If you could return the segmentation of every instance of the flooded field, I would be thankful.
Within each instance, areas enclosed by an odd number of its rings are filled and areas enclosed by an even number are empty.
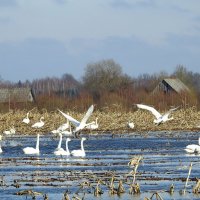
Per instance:
[[[170,199],[200,199],[200,195],[193,194],[192,189],[196,184],[196,178],[200,178],[200,156],[192,154],[187,154],[184,150],[185,146],[189,144],[198,144],[199,133],[187,133],[173,132],[169,133],[163,132],[153,132],[143,135],[136,133],[111,135],[113,134],[86,135],[87,139],[84,143],[84,147],[86,152],[86,157],[82,158],[69,157],[65,156],[55,156],[53,152],[57,146],[59,138],[54,137],[47,135],[40,137],[40,155],[36,156],[25,155],[22,150],[25,147],[30,146],[35,147],[36,136],[17,136],[7,137],[2,143],[3,152],[0,156],[0,199],[11,199],[15,200],[28,199],[45,199],[45,193],[47,198],[59,200],[64,199],[64,195],[70,199],[99,199],[103,200],[110,199],[114,200],[121,199],[134,199],[138,200],[148,198],[150,199],[153,193],[158,192],[161,197],[165,200]],[[136,181],[140,186],[141,194],[130,194],[129,191],[133,178],[130,174],[131,168],[127,165],[131,159],[142,155],[142,160],[137,170]],[[124,191],[121,195],[111,194],[109,186],[111,182],[111,177],[114,177],[114,187],[117,190],[120,180],[123,185]],[[80,139],[72,139],[69,143],[69,150],[80,149]],[[181,193],[184,188],[191,161],[193,165],[185,195]],[[33,194],[16,195],[21,193],[26,190],[33,191]],[[94,192],[98,188],[102,194],[95,197]],[[173,183],[175,192],[171,194],[168,192]],[[63,137],[63,149],[65,145],[65,140]]]

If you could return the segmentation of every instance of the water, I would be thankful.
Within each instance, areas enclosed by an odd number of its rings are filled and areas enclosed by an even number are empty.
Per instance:
[[[2,145],[3,152],[0,156],[0,176],[1,180],[0,193],[0,199],[25,199],[26,195],[16,195],[16,193],[25,190],[32,190],[43,194],[36,196],[36,199],[44,199],[43,195],[47,194],[50,199],[63,199],[63,194],[67,191],[70,198],[79,195],[80,199],[83,195],[86,199],[111,199],[115,200],[122,199],[143,199],[146,197],[150,198],[154,192],[158,192],[163,199],[200,199],[200,196],[192,194],[192,187],[196,184],[195,177],[199,178],[200,158],[198,155],[185,154],[184,147],[189,144],[198,144],[199,133],[191,133],[187,132],[183,133],[175,132],[168,133],[164,132],[151,132],[143,136],[138,133],[118,135],[105,134],[103,135],[88,136],[84,144],[86,154],[86,158],[80,158],[55,156],[53,152],[57,146],[59,138],[52,137],[51,135],[45,135],[40,137],[40,150],[41,154],[37,156],[24,155],[22,149],[28,146],[35,147],[36,136],[17,136],[5,138]],[[141,193],[136,195],[129,194],[130,183],[134,179],[128,175],[131,170],[128,163],[132,157],[143,156],[142,161],[138,168],[136,178],[136,182],[140,184]],[[126,192],[119,196],[117,195],[110,195],[108,186],[113,174],[115,178],[115,187],[119,185],[119,180],[123,180],[123,186]],[[179,193],[184,187],[191,161],[193,166],[185,196]],[[99,178],[104,182],[100,186],[103,192],[102,196],[94,197],[94,189],[97,185]],[[80,149],[80,139],[73,139],[69,144],[69,150]],[[80,183],[89,182],[92,186],[80,189]],[[170,195],[168,191],[172,183],[175,187],[174,195]],[[26,199],[32,199],[32,196],[28,195]],[[63,147],[66,145],[63,140]],[[15,187],[19,184],[19,188]]]

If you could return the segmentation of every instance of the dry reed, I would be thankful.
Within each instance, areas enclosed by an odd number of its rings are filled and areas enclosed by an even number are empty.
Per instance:
[[[127,128],[127,122],[130,121],[134,122],[136,128],[132,131],[138,132],[147,131],[159,131],[184,130],[198,130],[198,126],[200,125],[200,112],[194,107],[184,109],[180,109],[172,113],[174,119],[158,126],[156,126],[153,122],[154,117],[150,112],[142,110],[138,110],[131,112],[124,112],[121,110],[116,109],[116,111],[112,110],[112,113],[107,107],[101,111],[95,110],[90,118],[89,117],[89,122],[94,121],[96,117],[98,117],[99,129],[94,131],[99,133],[104,132],[121,133],[130,131]],[[14,110],[0,115],[0,131],[2,134],[4,130],[8,130],[11,126],[15,127],[17,133],[24,134],[34,134],[40,132],[44,134],[48,133],[57,128],[62,124],[66,122],[66,119],[57,111],[48,112],[44,109],[41,110],[33,109],[30,113],[29,117],[31,121],[29,124],[22,123],[22,119],[26,116],[27,111],[23,110]],[[38,121],[42,115],[44,117],[45,125],[40,129],[35,129],[30,126]],[[81,120],[85,113],[80,113],[72,111],[63,111],[67,112],[77,120]]]

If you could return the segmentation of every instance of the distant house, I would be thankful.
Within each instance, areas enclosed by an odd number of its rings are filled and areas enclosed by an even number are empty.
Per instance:
[[[34,96],[32,91],[31,88],[0,88],[0,103],[14,102],[18,103],[29,102],[34,102]]]
[[[163,79],[156,87],[153,91],[152,93],[155,94],[161,92],[165,93],[166,94],[174,93],[178,94],[187,93],[190,91],[189,89],[183,82],[176,78],[165,78],[167,79]]]

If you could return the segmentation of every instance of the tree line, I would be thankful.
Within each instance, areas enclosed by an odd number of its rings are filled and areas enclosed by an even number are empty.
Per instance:
[[[112,59],[102,60],[97,62],[89,63],[86,67],[82,79],[79,81],[74,78],[71,74],[65,74],[60,77],[48,77],[31,81],[28,80],[24,82],[12,83],[8,81],[0,80],[0,88],[29,87],[31,88],[35,97],[36,101],[33,105],[23,105],[19,108],[28,109],[27,107],[35,106],[40,109],[45,108],[50,111],[59,108],[80,110],[84,110],[91,104],[95,104],[98,109],[104,109],[109,107],[111,109],[121,109],[127,111],[133,108],[134,103],[144,103],[156,106],[161,109],[165,109],[170,106],[180,105],[183,106],[195,106],[199,107],[200,99],[200,74],[187,70],[187,68],[181,65],[177,66],[172,74],[169,74],[163,71],[157,74],[149,75],[151,74],[142,74],[137,77],[131,77],[123,72],[122,67]],[[162,92],[153,95],[152,92],[159,82],[166,78],[178,78],[190,89],[190,93],[186,94],[175,94],[167,95]]]

